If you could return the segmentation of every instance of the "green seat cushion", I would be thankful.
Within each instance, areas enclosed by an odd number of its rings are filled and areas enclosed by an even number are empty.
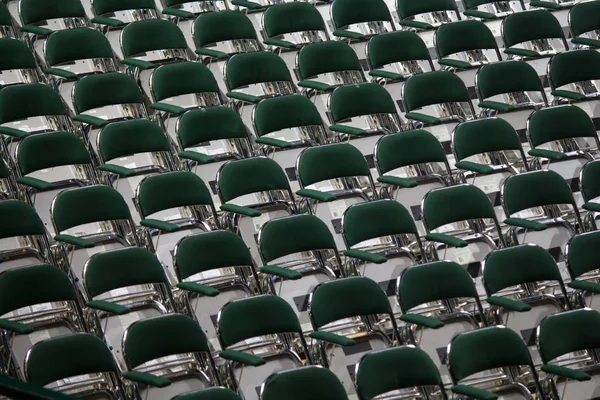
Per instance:
[[[528,154],[534,157],[545,158],[557,161],[563,160],[567,158],[568,156],[564,153],[556,151],[543,149],[532,149],[528,151]]]
[[[377,181],[381,183],[399,187],[402,188],[412,188],[417,186],[418,184],[417,180],[413,179],[387,175],[382,175],[377,178]]]
[[[504,220],[505,224],[532,230],[537,231],[542,231],[548,228],[545,224],[535,221],[519,218],[508,218]]]
[[[352,346],[356,344],[354,340],[341,335],[338,335],[330,332],[322,331],[313,331],[309,336],[312,338],[330,343],[335,344],[342,346]]]
[[[234,350],[224,350],[219,353],[221,358],[232,361],[251,366],[258,366],[263,365],[267,362],[264,359],[258,356]]]
[[[219,290],[215,288],[209,286],[194,282],[179,282],[176,286],[181,289],[199,294],[210,297],[214,297],[220,294]]]
[[[400,315],[400,320],[409,323],[427,327],[433,329],[438,329],[444,326],[443,322],[436,318],[428,317],[423,315],[408,313]]]
[[[469,246],[467,242],[459,238],[452,236],[440,233],[430,233],[425,236],[425,239],[430,241],[437,242],[456,247],[464,247]]]
[[[329,193],[318,191],[320,190],[308,189],[301,189],[296,192],[297,196],[305,197],[324,202],[328,202],[332,201],[337,200],[337,197]]]
[[[460,161],[455,164],[456,167],[460,169],[478,173],[483,174],[489,174],[495,171],[491,166],[477,163],[469,161]]]
[[[354,249],[344,250],[344,255],[364,261],[373,263],[377,264],[381,264],[387,262],[387,258],[381,255],[372,253],[371,252]]]
[[[498,306],[511,311],[524,312],[531,310],[531,307],[527,304],[521,301],[510,299],[505,297],[495,296],[490,296],[487,298],[487,302],[492,305]]]
[[[587,381],[591,380],[591,376],[585,372],[569,368],[556,365],[551,365],[547,364],[542,366],[542,371],[546,372],[546,373],[555,375],[579,381]]]
[[[302,274],[300,272],[289,269],[271,265],[260,268],[260,272],[280,277],[291,280],[297,280],[302,278]]]

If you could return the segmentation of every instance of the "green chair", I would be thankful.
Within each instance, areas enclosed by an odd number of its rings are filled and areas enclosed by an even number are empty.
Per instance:
[[[526,109],[535,109],[549,105],[543,85],[535,69],[523,61],[504,61],[486,65],[480,68],[476,76],[476,91],[479,99],[480,117],[493,116],[499,113],[506,113]]]
[[[588,212],[584,220],[586,230],[595,230],[596,223],[595,222],[595,214],[600,208],[597,197],[600,197],[600,187],[597,182],[600,175],[600,163],[594,161],[590,161],[584,165],[579,174],[579,187],[584,203],[581,207]]]
[[[117,398],[125,396],[125,391],[120,379],[120,372],[110,351],[104,342],[96,336],[88,333],[75,333],[41,341],[32,347],[28,353],[25,365],[25,375],[28,382],[43,386],[52,385],[54,390],[66,392],[73,395],[107,395]],[[52,364],[52,368],[47,367]],[[76,381],[77,385],[73,385]]]
[[[599,9],[600,5],[598,2],[583,2],[572,7],[568,16],[571,40],[575,48],[581,47],[588,48],[596,48],[600,47],[600,41],[597,32],[600,28],[600,24],[594,17]]]
[[[413,74],[426,72],[421,64],[426,64],[430,72],[435,69],[428,49],[424,42],[416,33],[409,31],[399,31],[376,35],[370,39],[367,45],[367,59],[370,69],[369,74],[374,82],[385,82],[400,81],[404,80]]]
[[[529,375],[529,380],[538,393],[543,393],[541,384],[525,343],[517,333],[505,327],[498,326],[479,329],[457,335],[448,346],[448,366],[452,379],[453,385],[451,389],[453,394],[469,398],[493,400],[504,395],[519,398],[531,398],[532,394],[528,388],[521,383],[520,377]],[[485,372],[491,371],[492,376],[485,380],[484,384],[476,377]]]
[[[514,12],[524,11],[526,8],[523,1],[519,1],[520,9],[515,9],[512,5],[508,4],[501,0],[463,0],[464,10],[462,14],[468,17],[475,18],[482,20],[492,20],[502,18]]]
[[[158,17],[155,4],[152,0],[130,0],[125,2],[117,0],[94,0],[92,3],[92,10],[96,16],[90,21],[101,26],[105,29],[111,29],[120,28],[129,23],[147,19],[152,19]]]
[[[356,367],[355,382],[359,400],[371,400],[383,394],[395,391],[405,391],[416,392],[423,396],[439,392],[442,399],[446,400],[447,396],[438,370],[434,362],[422,349],[409,345],[367,353],[362,357]]]
[[[552,12],[557,11],[566,10],[564,9],[569,9],[574,5],[578,3],[569,0],[565,1],[555,0],[557,1],[549,0],[551,1],[541,0],[533,0],[534,3],[530,2],[530,8],[534,7],[547,10]]]
[[[200,14],[210,12],[227,10],[228,8],[227,2],[223,1],[217,1],[208,3],[200,2],[196,0],[164,0],[163,3],[166,7],[163,8],[162,13],[176,20],[181,20],[190,19]],[[243,0],[235,0],[238,1],[245,1]],[[232,4],[236,4],[232,2]]]
[[[240,396],[231,390],[223,387],[211,387],[209,388],[203,389],[178,395],[172,399],[174,400],[242,400]]]
[[[529,11],[510,14],[502,21],[502,37],[505,47],[504,52],[509,58],[522,59],[534,59],[556,54],[561,51],[570,49],[566,40],[560,23],[552,13],[546,10],[527,10]],[[560,51],[549,41],[553,39],[561,42]]]
[[[3,82],[3,87],[25,83],[42,82],[42,77],[37,66],[35,57],[30,48],[22,41],[12,38],[4,37],[0,39],[0,55],[2,55],[0,62],[0,78]],[[3,27],[0,24],[0,32]]]
[[[597,72],[600,67],[600,54],[593,50],[585,50],[581,51],[571,51],[558,54],[552,57],[549,62],[548,69],[548,79],[552,90],[551,94],[554,98],[554,102],[566,102],[570,103],[580,101],[585,101],[589,99],[594,99],[600,96],[596,87],[594,81],[600,80],[600,74]]]
[[[171,313],[135,321],[128,327],[123,336],[123,352],[127,370],[123,374],[123,378],[135,383],[134,390],[140,398],[155,396],[162,398],[171,398],[180,393],[196,389],[200,386],[211,386],[219,382],[218,376],[210,345],[202,328],[194,319],[182,314]]]
[[[0,38],[17,38],[17,34],[14,26],[12,17],[8,8],[3,2],[0,6]]]
[[[435,71],[411,76],[402,88],[402,99],[406,113],[405,116],[415,128],[425,125],[438,125],[450,122],[467,120],[475,117],[475,111],[467,88],[461,79],[456,75],[447,71]],[[431,112],[425,113],[414,110],[428,109],[432,107],[434,116]],[[467,103],[468,111],[464,108],[463,103]]]
[[[217,323],[218,338],[222,349],[219,354],[220,358],[225,360],[222,370],[230,388],[246,398],[254,396],[260,386],[272,372],[298,368],[303,365],[299,352],[303,352],[309,365],[311,362],[311,357],[298,319],[291,306],[282,298],[272,295],[261,295],[233,301],[224,306],[218,314]],[[241,370],[248,367],[258,367],[250,373],[240,374]],[[291,347],[292,340],[297,344]]]
[[[384,1],[377,0],[373,1],[357,0],[335,0],[331,5],[330,11],[331,19],[333,26],[333,35],[340,40],[363,41],[373,36],[383,33],[390,32],[395,30],[392,17],[389,9]]]
[[[265,36],[263,43],[281,51],[293,51],[303,46],[311,43],[327,41],[329,38],[324,20],[320,13],[312,3],[296,2],[290,3],[278,3],[273,5],[266,10],[262,22],[262,26]]]
[[[435,46],[438,57],[437,61],[443,68],[453,70],[466,70],[478,67],[491,62],[501,61],[502,57],[498,48],[495,37],[488,27],[482,21],[468,20],[441,25],[435,32]],[[485,51],[492,51],[495,53],[494,57],[489,57]]]
[[[36,0],[21,0],[19,3],[19,14],[22,23],[20,30],[30,40],[34,37],[43,37],[48,35],[57,30],[76,28],[89,25],[89,23],[84,8],[79,0],[52,1]],[[48,23],[53,20],[59,20],[59,23]]]
[[[439,26],[453,21],[448,12],[453,12],[456,19],[460,20],[460,15],[455,1],[449,0],[430,0],[418,2],[413,2],[409,0],[397,0],[396,5],[400,25],[408,29],[422,30],[432,30]],[[414,18],[420,15],[420,18]]]
[[[575,235],[570,239],[566,246],[565,251],[566,266],[571,280],[567,285],[578,292],[576,299],[580,306],[585,306],[586,299],[582,296],[592,296],[600,291],[600,285],[598,284],[597,257],[596,247],[600,242],[600,237],[598,233],[594,231]]]
[[[318,400],[326,398],[330,400],[349,400],[343,386],[337,377],[329,370],[321,367],[313,366],[306,366],[287,371],[277,372],[269,376],[260,388],[260,396],[261,400],[275,400],[285,398],[291,400]]]

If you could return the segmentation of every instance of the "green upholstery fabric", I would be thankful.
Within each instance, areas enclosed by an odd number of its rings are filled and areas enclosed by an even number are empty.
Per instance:
[[[227,202],[241,196],[262,191],[281,190],[290,190],[289,182],[285,173],[279,165],[271,159],[263,157],[256,157],[232,162],[228,163],[221,168],[219,182],[220,195],[223,203]]]
[[[363,84],[340,86],[331,94],[330,101],[331,114],[334,122],[340,121],[354,117],[359,116],[375,114],[395,114],[396,110],[394,101],[388,92],[382,86],[375,83],[361,83]]]
[[[79,80],[75,86],[74,91],[74,104],[78,113],[105,106],[124,104],[143,103],[142,93],[135,80],[130,76],[126,74],[115,72],[102,73],[104,74],[89,75]]]
[[[164,270],[157,257],[146,249],[135,247],[131,247],[94,254],[89,260],[85,270],[84,283],[89,297],[92,298],[112,290],[140,284],[147,284],[168,283]]]
[[[287,302],[281,298],[273,295],[261,295],[233,301],[224,306],[221,310],[218,325],[219,339],[224,349],[243,340],[255,337],[280,333],[295,333],[302,334],[302,329],[295,312]]]
[[[187,3],[195,2],[198,0],[166,0],[166,5],[169,7],[178,6]]]
[[[249,250],[240,237],[231,232],[218,230],[188,236],[178,243],[175,262],[177,275],[182,280],[201,272],[218,268],[222,268],[236,266],[249,266],[253,265],[252,259]]]
[[[110,372],[117,373],[118,370],[111,352],[103,341],[95,335],[83,333],[68,334],[44,340],[35,344],[30,350],[25,367],[26,374],[29,382],[44,386],[57,380],[80,375],[104,372]],[[52,364],[52,368],[47,367]]]
[[[416,33],[409,31],[393,31],[395,32],[383,33],[373,37],[368,44],[368,58],[371,68],[379,68],[385,65],[398,62],[413,60],[428,60],[430,57],[427,47],[423,41]]]
[[[533,244],[526,244],[504,249],[497,249],[488,254],[485,261],[485,267],[483,273],[483,277],[484,287],[488,296],[490,296],[506,288],[522,284],[546,281],[562,281],[560,272],[552,256],[543,248]]]
[[[155,100],[160,101],[164,99],[184,94],[197,93],[219,93],[218,85],[211,71],[201,63],[191,62],[181,62],[163,65],[159,67],[153,72],[152,79],[152,93]]]
[[[494,151],[515,150],[521,150],[521,145],[520,140],[514,128],[506,120],[498,118],[487,118],[461,123],[455,129],[453,139],[453,147],[457,160],[461,160],[477,154]]]
[[[313,291],[311,295],[310,307],[312,320],[314,330],[331,323],[346,318],[379,314],[393,314],[386,294],[380,286],[374,281],[365,277],[351,277],[331,281],[318,285]]]
[[[46,42],[46,47],[45,54],[49,65],[53,66],[71,62],[76,60],[106,58],[113,58],[113,52],[109,41],[100,31],[89,28],[77,28],[58,31],[49,36]]]
[[[410,77],[407,81],[404,87],[404,101],[408,111],[411,111],[429,105],[439,104],[449,102],[466,102],[470,101],[470,95],[463,81],[456,75],[447,71],[434,71],[421,74],[417,74]]]
[[[465,0],[465,8],[470,9],[475,8],[481,5],[495,3],[493,2],[503,1],[501,0]]]
[[[422,163],[445,162],[446,158],[445,152],[440,142],[430,133],[424,130],[412,130],[395,134],[387,135],[381,138],[377,147],[376,159],[381,173],[383,174],[401,167]]]
[[[243,12],[226,10],[217,12],[207,13],[200,14],[194,22],[194,38],[197,46],[202,47],[219,42],[234,40],[257,40],[256,33],[250,20]]]
[[[222,387],[210,387],[208,388],[182,394],[177,396],[172,399],[174,400],[242,400],[240,396],[234,392],[229,389]]]
[[[412,346],[402,346],[379,351],[370,352],[361,359],[356,377],[357,391],[362,399],[369,400],[385,393],[410,387],[442,385],[442,381],[436,366],[426,353],[422,350]]]
[[[284,61],[279,56],[274,53],[266,51],[260,51],[249,53],[243,53],[235,55],[227,62],[226,73],[226,82],[230,90],[254,84],[266,82],[283,82],[281,81],[291,82],[292,80],[290,73]]]
[[[538,110],[531,114],[528,123],[528,133],[532,148],[548,142],[581,137],[596,138],[596,129],[592,120],[585,111],[578,107],[573,105],[561,106]]]
[[[414,220],[408,210],[398,202],[390,200],[377,200],[373,201],[357,204],[348,208],[344,214],[343,223],[343,230],[348,246],[351,247],[361,242],[368,240],[385,236],[404,234],[408,233],[413,234],[418,234]]]
[[[586,308],[578,310],[568,311],[549,316],[543,319],[539,327],[539,333],[538,338],[540,356],[543,362],[547,363],[565,354],[577,351],[591,349],[595,349],[600,347],[600,341],[597,332],[600,326],[600,312]]]
[[[444,24],[437,29],[436,34],[436,50],[440,58],[446,57],[453,54],[470,50],[489,49],[497,49],[497,44],[494,36],[490,30],[483,22],[474,20],[465,20],[448,24]]]
[[[35,235],[42,235],[46,234],[44,225],[33,207],[26,203],[18,200],[9,200],[0,201],[0,221],[3,221],[0,225],[0,239],[18,236]]]
[[[569,15],[570,19],[570,26],[573,36],[578,36],[584,33],[599,29],[600,29],[600,22],[597,17],[598,13],[600,10],[600,4],[593,2],[585,2],[579,4],[579,3],[572,7]]]
[[[357,148],[349,144],[332,144],[308,148],[302,152],[297,161],[298,179],[304,187],[326,180],[345,177],[365,176],[369,176],[370,172],[368,164],[365,158]]]
[[[327,369],[319,366],[306,366],[276,373],[268,377],[264,384],[261,400],[279,400],[283,399],[290,400],[347,400],[348,397],[342,384],[334,373]]]
[[[68,189],[58,194],[54,201],[54,208],[52,217],[58,233],[70,228],[83,224],[102,221],[127,219],[131,218],[128,206],[120,193],[111,187],[100,185],[96,185],[72,189]]]
[[[495,218],[494,209],[489,199],[485,193],[475,186],[471,185],[459,185],[451,187],[438,189],[430,191],[423,200],[423,219],[429,229],[432,230],[449,223],[481,218]]]
[[[488,327],[460,334],[452,339],[448,365],[454,382],[458,382],[467,377],[478,372],[500,367],[532,365],[527,346],[520,335],[510,329],[502,327]],[[477,353],[477,357],[472,356]]]
[[[32,172],[43,169],[66,165],[91,164],[91,160],[86,146],[83,141],[72,133],[68,132],[52,132],[39,135],[31,135],[22,140],[18,147],[17,160],[21,174],[26,175]]]
[[[543,86],[535,69],[523,61],[504,61],[483,66],[478,73],[478,86],[482,99],[485,99],[500,94],[521,91],[544,91]]]
[[[420,305],[431,302],[445,299],[462,298],[476,298],[478,295],[473,280],[465,268],[455,262],[447,261],[438,261],[410,267],[403,272],[400,278],[398,289],[398,300],[403,313],[406,313],[413,308]]]
[[[587,163],[582,169],[581,176],[581,183],[582,192],[584,199],[589,200],[593,199],[600,196],[600,162],[596,162],[592,161]]]
[[[319,75],[327,73],[345,71],[363,71],[357,55],[351,47],[346,43],[342,41],[327,41],[308,45],[302,48],[298,54],[297,62],[300,75],[302,79],[307,79]]]
[[[577,235],[572,237],[568,244],[568,258],[567,266],[572,279],[574,279],[588,272],[598,269],[598,265],[600,265],[600,254],[598,254],[597,250],[600,243],[600,232],[590,232]]]
[[[12,18],[6,4],[2,3],[0,5],[0,26],[12,26]]]
[[[95,0],[93,3],[93,8],[96,15],[101,15],[114,13],[118,11],[133,10],[155,10],[155,3],[151,0],[129,0],[125,2],[122,0]]]
[[[258,136],[262,136],[274,132],[289,128],[318,125],[322,126],[323,122],[319,113],[314,103],[304,96],[298,95],[290,95],[288,96],[280,96],[262,100],[256,107],[254,113],[254,123]]]
[[[124,56],[127,57],[136,56],[150,51],[170,49],[187,49],[187,43],[183,33],[176,24],[170,21],[162,19],[150,19],[129,24],[123,29],[121,43]]]
[[[151,152],[165,152],[170,150],[168,140],[163,131],[158,125],[147,119],[134,119],[112,123],[103,128],[99,136],[99,150],[104,160],[107,161],[130,155]]]
[[[36,69],[36,64],[35,57],[25,42],[16,39],[8,38],[2,38],[0,41],[0,52],[6,55],[0,58],[0,71],[27,69]]]
[[[126,332],[123,348],[123,352],[128,366],[134,368],[149,361],[162,357],[183,353],[210,352],[208,341],[203,330],[194,319],[182,314],[167,314],[136,321],[130,325]]]
[[[387,21],[392,22],[392,18],[389,9],[383,0],[336,0],[331,7],[331,14],[333,23],[336,28],[342,28],[352,24],[373,21]]]
[[[325,249],[336,249],[335,241],[331,233],[325,224],[318,217],[311,215],[294,215],[268,221],[263,226],[261,231],[259,247],[265,263],[290,254],[306,251],[311,251]]]
[[[503,188],[504,192],[504,205],[509,215],[511,215],[526,209],[545,205],[566,204],[574,204],[574,199],[569,184],[556,172],[548,170],[524,173],[510,177],[505,180]]]
[[[600,79],[600,53],[593,50],[582,50],[580,51],[570,51],[558,54],[552,58],[549,68],[550,81],[554,89],[570,83]]]
[[[554,15],[550,12],[546,10],[533,10],[533,11],[514,13],[507,16],[503,23],[503,39],[506,47],[510,47],[524,42],[538,39],[551,38],[564,38],[562,27]]]
[[[203,109],[188,111],[180,118],[177,133],[183,149],[193,147],[205,142],[224,139],[247,138],[247,130],[239,115],[232,109],[228,107],[212,107]]]
[[[290,33],[310,31],[326,31],[326,27],[322,17],[316,8],[311,4],[303,2],[293,2],[291,3],[284,3],[276,4],[268,8],[264,14],[264,30],[269,38]]]
[[[66,115],[66,109],[60,95],[53,89],[47,85],[39,83],[32,83],[5,87],[0,92],[0,124],[37,116]]]
[[[22,0],[19,4],[19,12],[24,26],[25,25],[52,19],[75,17],[86,18],[85,10],[79,0],[65,0],[57,3],[44,0]]]
[[[418,2],[407,0],[397,0],[397,9],[399,18],[403,19],[417,15],[426,13],[444,11],[454,11],[458,12],[456,3],[452,0],[433,0]]]

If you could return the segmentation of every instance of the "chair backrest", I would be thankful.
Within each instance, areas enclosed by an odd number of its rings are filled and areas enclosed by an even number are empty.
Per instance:
[[[435,37],[436,49],[439,57],[442,58],[457,53],[471,50],[490,49],[498,49],[497,44],[494,36],[490,29],[481,21],[471,20],[465,20],[441,25],[436,31]]]
[[[543,91],[544,89],[537,73],[534,68],[524,61],[505,61],[485,65],[477,72],[477,87],[482,100],[500,94],[522,91]]]
[[[595,17],[600,10],[600,4],[594,1],[589,2],[581,2],[572,7],[569,13],[569,23],[572,35],[573,36],[578,36],[584,33],[599,29],[600,27],[600,21]]]
[[[73,98],[75,108],[78,113],[93,109],[111,105],[132,104],[143,104],[143,98],[141,90],[138,86],[134,78],[126,74],[117,72],[108,72],[103,74],[89,75],[80,79],[75,85]]]
[[[80,1],[81,0],[66,0],[58,2],[54,2],[43,0],[21,0],[19,3],[19,12],[23,25],[38,23],[47,20],[65,18],[86,18],[85,11]]]
[[[328,369],[320,366],[307,366],[285,371],[277,372],[271,375],[266,379],[261,388],[261,400],[278,400],[284,398],[288,400],[347,400],[348,397],[342,384],[335,374]]]
[[[45,45],[45,56],[49,65],[53,66],[72,62],[77,60],[92,59],[113,58],[113,52],[109,41],[100,31],[90,28],[78,28],[56,31],[49,36]]]
[[[270,7],[264,12],[263,21],[264,30],[269,38],[290,33],[312,31],[326,31],[325,23],[320,13],[315,6],[310,3],[300,2],[293,2],[289,3],[282,3],[276,4]]]
[[[305,46],[299,51],[297,60],[300,76],[305,79],[327,73],[347,71],[357,71],[362,72],[362,68],[357,55],[350,45],[342,41],[329,41],[325,42],[316,43]]]
[[[446,71],[434,71],[425,73],[413,75],[408,79],[403,88],[404,96],[404,101],[407,111],[411,111],[425,106],[453,102],[470,102],[470,96],[468,90],[462,80],[456,74]]]
[[[278,258],[288,255],[296,253],[320,250],[335,250],[336,246],[335,241],[329,229],[325,223],[317,217],[313,215],[293,215],[267,221],[262,227],[259,234],[259,248],[263,261],[267,263]]]
[[[486,257],[483,266],[483,282],[487,295],[490,296],[506,288],[513,286],[544,281],[557,281],[562,283],[562,279],[557,265],[553,257],[546,250],[539,246],[534,244],[524,244],[504,249],[497,249],[489,253]]]
[[[371,400],[382,394],[411,387],[424,386],[441,386],[442,382],[439,372],[435,364],[427,354],[422,350],[413,346],[401,346],[383,350],[370,352],[362,357],[357,367],[356,380],[357,393],[360,400]]]
[[[370,170],[367,161],[360,151],[355,147],[349,144],[331,144],[308,148],[301,153],[297,160],[298,178],[300,184],[304,187],[327,180],[347,177],[370,176]]]
[[[256,33],[250,19],[243,13],[239,11],[222,10],[218,12],[212,12],[200,14],[196,19],[194,23],[194,39],[198,47],[202,47],[216,43],[233,40],[257,40]]]
[[[463,122],[456,127],[453,133],[452,145],[457,161],[461,160],[474,155],[495,151],[515,150],[522,151],[522,149],[519,137],[512,125],[505,120],[500,118],[494,117]]]
[[[45,235],[46,231],[43,223],[33,207],[26,203],[19,200],[13,200],[9,199],[0,201],[0,221],[3,221],[0,225],[0,239],[19,236],[38,235]]]
[[[330,96],[330,109],[333,121],[335,122],[359,116],[378,114],[396,114],[396,106],[390,94],[382,86],[375,83],[364,83],[353,85],[347,85],[336,88]]]
[[[12,27],[13,24],[11,15],[6,4],[2,3],[1,5],[0,3],[0,26],[3,26]]]
[[[549,72],[550,84],[555,88],[572,83],[587,81],[600,80],[600,53],[594,50],[572,50],[574,51],[563,52],[552,57],[549,63]]]
[[[595,124],[585,111],[574,105],[564,105],[562,106],[541,109],[533,112],[530,116],[527,124],[528,134],[532,148],[549,142],[565,139],[578,138],[590,138],[597,139]]]
[[[140,55],[145,55],[144,53],[157,50],[178,49],[187,49],[187,43],[183,33],[176,24],[168,20],[160,19],[150,19],[128,24],[123,30],[121,34],[121,44],[124,56],[128,57]]]
[[[376,145],[375,155],[377,167],[380,173],[384,174],[395,169],[415,164],[439,162],[443,163],[447,162],[445,151],[440,142],[430,133],[424,130],[412,130],[399,133],[387,135],[383,136]]]
[[[103,128],[98,137],[98,148],[103,160],[106,161],[135,154],[154,152],[166,152],[170,151],[170,146],[167,137],[161,128],[155,123],[147,119],[135,119],[111,123]]]
[[[472,278],[464,267],[452,261],[438,261],[410,267],[404,270],[400,276],[398,287],[398,301],[403,313],[407,312],[413,308],[423,304],[447,299],[464,298],[477,298],[478,295]]]
[[[399,18],[403,19],[422,14],[431,12],[450,11],[458,12],[456,2],[452,0],[429,0],[416,2],[408,0],[397,0],[397,9]]]
[[[59,94],[49,86],[41,83],[30,83],[3,88],[0,92],[0,124],[38,116],[66,115],[67,111],[65,106]]]
[[[260,336],[284,333],[293,333],[302,334],[302,329],[295,313],[291,306],[280,297],[272,295],[260,295],[233,301],[225,305],[218,314],[218,329],[219,341],[224,349],[244,340]]]
[[[430,60],[430,54],[424,42],[415,32],[409,31],[394,31],[396,32],[382,33],[371,38],[367,46],[367,54],[370,66],[375,69],[392,63],[415,60]]]
[[[191,62],[180,62],[162,65],[154,70],[152,77],[151,91],[153,96],[156,101],[160,101],[164,99],[184,94],[205,93],[219,93],[218,85],[214,76],[210,70],[201,63]]]
[[[256,105],[254,113],[254,120],[255,132],[259,137],[273,132],[291,128],[310,126],[323,126],[323,121],[314,103],[304,96],[300,95],[289,95],[269,98],[261,101]],[[288,5],[293,3],[284,3]]]
[[[388,7],[384,1],[380,0],[335,0],[331,7],[331,14],[333,23],[336,28],[340,28],[359,23],[363,23],[373,21],[387,21],[392,22],[392,17]]]
[[[229,389],[222,387],[210,387],[203,389],[199,390],[185,393],[177,396],[172,399],[174,400],[242,400],[240,396],[236,393]]]
[[[580,173],[580,182],[581,192],[585,200],[588,201],[595,198],[600,196],[600,162],[592,161],[585,164]]]
[[[564,39],[564,34],[561,25],[551,12],[544,10],[530,10],[522,12],[514,13],[507,16],[502,23],[502,34],[504,43],[507,48],[527,41],[542,39],[557,38]]]
[[[186,112],[179,120],[177,132],[182,148],[192,147],[205,142],[224,139],[247,139],[247,130],[240,116],[232,109],[228,107],[211,107],[208,108]]]
[[[93,9],[96,15],[101,15],[113,13],[120,11],[131,10],[138,10],[155,9],[155,3],[151,0],[129,0],[125,2],[121,0],[94,0],[92,3]]]
[[[253,266],[253,261],[248,248],[240,237],[232,232],[221,230],[216,230],[187,236],[178,242],[175,252],[175,269],[179,279],[183,280],[199,273],[219,268],[224,268],[240,266]]]
[[[292,82],[291,76],[286,64],[279,56],[272,52],[264,51],[257,51],[257,52],[237,54],[230,58],[226,64],[226,75],[225,79],[228,87],[231,90],[254,84],[270,82]]]
[[[18,144],[17,159],[18,164],[21,175],[26,175],[32,172],[38,171],[43,169],[67,165],[91,164],[91,159],[84,142],[72,133],[59,131],[27,136]]]
[[[34,55],[33,54],[25,42],[17,39],[7,38],[0,38],[0,53],[4,55],[4,56],[0,58],[0,71],[27,69],[36,69],[37,67]]]
[[[580,276],[592,271],[599,269],[600,261],[600,254],[598,254],[596,246],[600,245],[600,232],[594,231],[576,235],[571,238],[568,243],[566,248],[567,262],[566,264],[572,279],[576,279]]]

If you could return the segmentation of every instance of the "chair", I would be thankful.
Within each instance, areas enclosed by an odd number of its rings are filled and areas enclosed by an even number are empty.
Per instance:
[[[277,372],[268,377],[266,381],[262,384],[260,396],[261,400],[275,400],[283,398],[291,400],[319,400],[325,398],[332,400],[347,400],[348,398],[343,386],[337,377],[330,371],[324,368],[315,366],[306,366],[287,371]],[[310,385],[306,384],[310,381]]]
[[[16,39],[4,37],[0,39],[0,55],[3,55],[0,59],[0,79],[5,82],[2,86],[4,87],[26,83],[44,82],[38,68],[34,55],[25,42]],[[0,23],[0,32],[3,26]]]
[[[597,267],[595,246],[600,242],[600,236],[596,231],[579,234],[574,236],[567,243],[565,250],[566,267],[571,281],[567,285],[572,289],[576,290],[577,295],[572,298],[575,305],[584,307],[587,300],[586,297],[590,297],[599,292]],[[590,302],[590,308],[594,303]]]
[[[335,0],[331,5],[330,11],[331,19],[333,26],[333,35],[340,40],[363,41],[371,37],[381,33],[391,32],[395,30],[391,14],[385,2],[378,0],[374,1],[356,0]]]
[[[158,15],[155,4],[152,0],[132,0],[125,2],[117,0],[94,0],[92,3],[92,9],[95,15],[90,22],[100,25],[103,30],[121,28],[127,24],[147,19],[157,18]]]
[[[419,2],[414,2],[406,0],[397,0],[396,4],[398,15],[400,25],[408,29],[425,30],[432,30],[439,26],[452,21],[448,12],[454,12],[457,19],[460,20],[460,16],[456,2],[449,0],[430,0]],[[420,18],[414,18],[420,15]]]
[[[515,10],[513,6],[505,3],[501,0],[463,0],[464,10],[462,14],[469,17],[484,20],[494,20],[500,18],[504,18],[505,16],[515,12],[519,12],[526,9],[525,4],[521,1],[519,1],[520,9]]]
[[[600,4],[595,2],[583,2],[572,7],[568,16],[571,40],[575,48],[595,48],[600,47],[600,41],[596,32],[596,31],[600,30],[600,25],[597,20],[593,19],[595,14],[599,8]]]
[[[202,3],[195,0],[164,0],[162,14],[166,15],[174,19],[178,19],[182,20],[194,18],[195,16],[203,13],[227,10],[228,8],[227,2],[223,1],[218,1],[211,3]],[[242,2],[245,0],[233,0]],[[233,1],[232,5],[236,5]]]
[[[596,215],[595,213],[600,211],[600,206],[596,198],[600,197],[600,188],[597,184],[597,180],[600,173],[600,163],[591,161],[584,165],[579,174],[579,187],[584,203],[581,207],[588,212],[584,219],[584,230],[595,230],[596,222],[595,224]]]
[[[19,2],[19,14],[22,24],[20,28],[21,32],[25,34],[27,40],[33,43],[33,39],[41,38],[48,35],[54,31],[81,27],[89,24],[84,8],[79,0],[54,1],[32,0],[23,0]]]
[[[570,103],[596,98],[600,95],[594,81],[600,80],[600,75],[597,71],[600,66],[600,54],[593,50],[575,50],[557,54],[551,58],[548,65],[548,79],[552,90],[551,94],[554,98],[555,103],[561,103],[565,102]]]
[[[17,34],[14,26],[12,17],[8,8],[3,2],[0,6],[0,38],[17,38]]]
[[[320,13],[314,5],[310,3],[298,2],[290,3],[278,3],[273,5],[266,10],[262,22],[262,27],[265,34],[265,44],[281,51],[294,51],[306,45],[312,43],[328,41],[329,37],[325,23]]]

